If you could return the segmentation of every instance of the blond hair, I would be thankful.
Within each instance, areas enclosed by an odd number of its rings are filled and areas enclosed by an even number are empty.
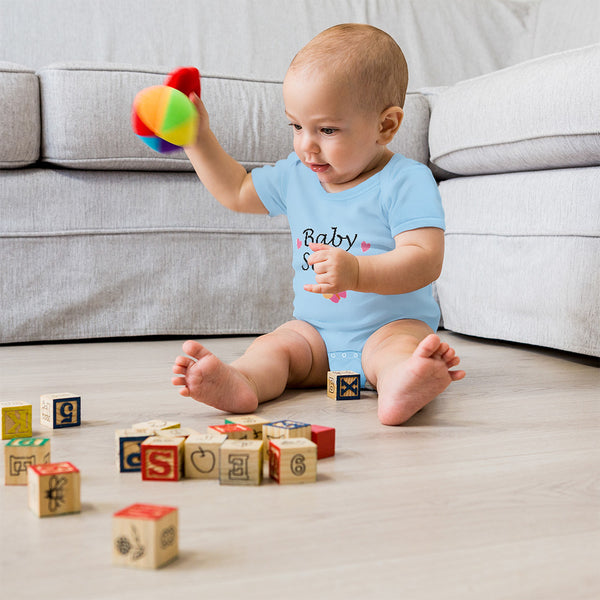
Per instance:
[[[408,83],[408,69],[404,55],[400,47],[390,35],[379,29],[369,25],[349,23],[334,26],[320,33],[301,49],[291,62],[289,71],[300,70],[320,70],[352,87],[358,106],[365,110],[380,112],[392,106],[403,107]]]

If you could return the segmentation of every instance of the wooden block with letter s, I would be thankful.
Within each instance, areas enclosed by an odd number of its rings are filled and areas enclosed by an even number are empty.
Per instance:
[[[147,504],[133,504],[113,514],[112,537],[112,562],[116,565],[150,569],[154,569],[163,566],[177,558],[178,554],[178,509],[173,507]]]
[[[141,466],[142,480],[163,481],[179,481],[183,476],[184,454],[184,448],[185,438],[181,437],[167,437],[153,436],[148,438],[141,443]]]

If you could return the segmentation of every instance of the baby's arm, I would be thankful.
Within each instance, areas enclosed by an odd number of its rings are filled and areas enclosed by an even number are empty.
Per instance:
[[[341,249],[321,244],[309,244],[313,253],[308,259],[308,263],[314,266],[316,284],[304,286],[305,291],[332,294],[350,290],[382,294],[399,294],[411,292],[426,286],[437,279],[441,273],[444,251],[444,233],[441,229],[430,227],[407,231],[395,236],[395,249],[379,255],[355,256]]]
[[[224,206],[236,212],[255,213],[267,214],[267,210],[262,203],[254,187],[251,176],[242,165],[226,153],[211,130],[209,124],[209,116],[201,99],[195,94],[191,94],[190,98],[194,104],[199,114],[199,124],[196,142],[192,145],[185,148],[186,153],[192,164],[198,176],[210,193]]]

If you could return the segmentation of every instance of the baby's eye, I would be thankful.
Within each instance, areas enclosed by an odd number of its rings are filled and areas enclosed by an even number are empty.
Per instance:
[[[323,127],[322,129],[321,127],[321,133],[323,133],[325,135],[330,135],[334,134],[337,130],[334,128],[327,127]]]
[[[296,131],[300,131],[302,128],[299,124],[293,123],[288,124]]]

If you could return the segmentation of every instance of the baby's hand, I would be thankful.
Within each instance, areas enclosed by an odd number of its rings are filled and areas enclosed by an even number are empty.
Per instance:
[[[209,116],[204,104],[200,97],[194,92],[189,93],[189,99],[194,105],[198,113],[198,138],[196,139],[201,139],[208,132],[210,127],[209,120]]]
[[[313,266],[317,284],[308,284],[304,286],[305,291],[322,294],[334,294],[354,289],[357,285],[358,281],[359,267],[357,258],[346,251],[323,244],[310,243],[309,247],[314,253],[308,257],[307,264]]]

